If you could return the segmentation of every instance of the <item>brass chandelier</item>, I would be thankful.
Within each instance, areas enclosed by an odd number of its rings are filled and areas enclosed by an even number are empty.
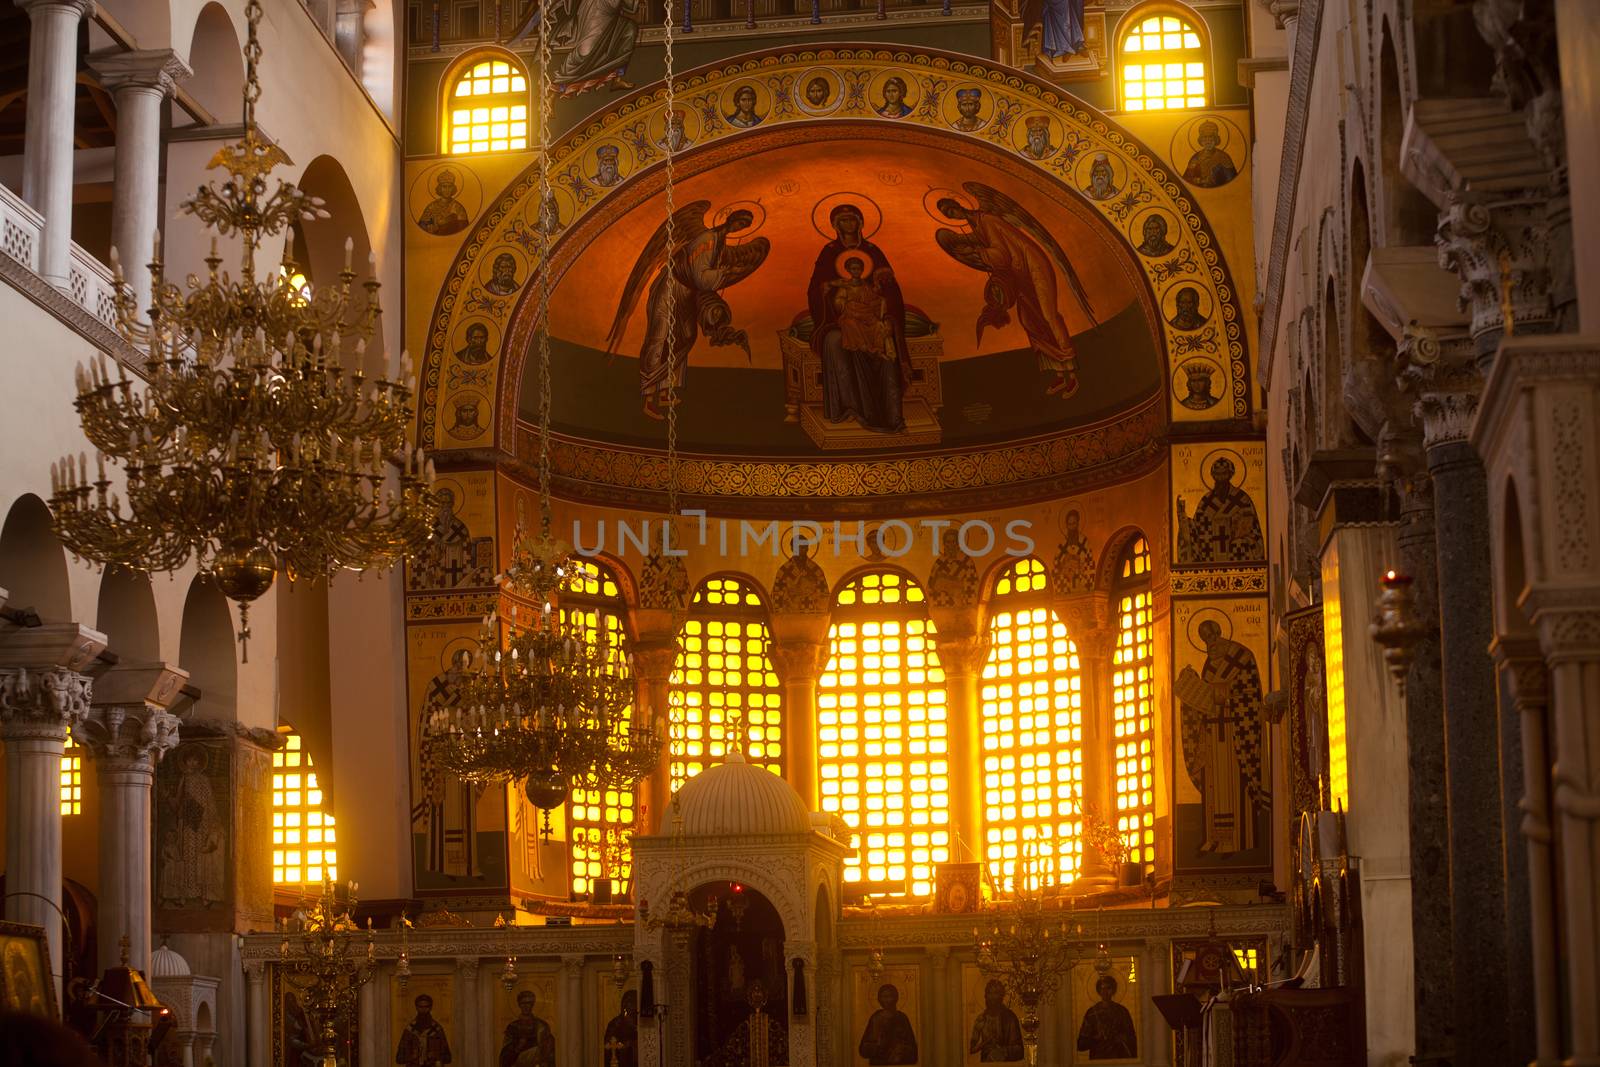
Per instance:
[[[357,902],[355,881],[342,886],[326,880],[317,898],[306,908],[305,897],[292,918],[279,920],[281,938],[278,965],[285,982],[298,993],[309,1033],[321,1067],[336,1067],[342,1060],[337,1053],[342,1034],[349,1034],[358,1015],[360,990],[376,974],[375,943],[369,918],[364,946],[357,943],[359,929],[353,917]]]
[[[356,288],[349,241],[336,284],[312,287],[298,281],[287,243],[284,269],[257,278],[254,256],[265,238],[291,233],[294,223],[328,217],[320,199],[283,180],[268,196],[267,175],[289,158],[256,132],[259,1],[249,0],[243,139],[218,151],[208,167],[227,170],[228,180],[204,186],[181,206],[214,233],[204,281],[191,274],[183,288],[167,278],[156,234],[148,321],[142,321],[113,249],[119,334],[145,353],[142,382],[133,382],[119,362],[114,379],[103,354],[78,372],[76,410],[98,457],[92,479],[86,453],[53,464],[51,506],[60,538],[78,556],[146,571],[172,571],[193,560],[241,610],[241,644],[249,639],[248,607],[283,572],[290,581],[329,579],[342,570],[385,570],[428,541],[439,505],[431,490],[433,464],[414,443],[415,383],[408,355],[371,378],[364,368],[365,350],[379,317],[378,282],[371,276]],[[223,269],[216,238],[236,235],[242,244],[237,279]],[[107,458],[124,469],[127,512],[107,472]]]
[[[539,533],[531,535],[518,529],[510,565],[498,580],[511,610],[509,619],[494,612],[484,619],[478,654],[452,706],[433,708],[427,719],[423,742],[433,763],[464,780],[520,782],[529,801],[547,812],[565,802],[572,789],[626,788],[654,768],[662,740],[649,725],[637,726],[628,712],[634,697],[630,657],[611,636],[602,617],[590,625],[583,612],[559,603],[580,578],[582,565],[569,545],[551,535],[550,452],[551,367],[548,323],[551,281],[546,265],[555,221],[542,216],[539,231],[538,349],[540,380]],[[538,135],[540,204],[550,203],[549,125],[551,109],[549,20],[541,20]]]

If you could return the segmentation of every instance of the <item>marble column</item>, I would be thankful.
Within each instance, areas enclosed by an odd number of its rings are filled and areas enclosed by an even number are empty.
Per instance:
[[[1522,776],[1520,796],[1513,801],[1513,783],[1505,782],[1507,819],[1518,818],[1518,835],[1507,834],[1508,892],[1517,893],[1522,899],[1518,907],[1508,898],[1508,948],[1512,982],[1525,979],[1533,993],[1533,1067],[1558,1067],[1561,1061],[1560,963],[1555,918],[1549,771],[1548,706],[1548,673],[1536,637],[1497,638],[1491,649],[1501,674],[1502,690],[1511,706],[1502,708],[1502,765],[1513,764],[1505,755],[1513,745]],[[1528,1058],[1514,1043],[1513,1052],[1521,1062]],[[1513,853],[1520,847],[1523,854],[1521,864]],[[1519,869],[1525,874],[1525,882],[1514,876]],[[1508,737],[1508,727],[1516,732],[1516,738]]]
[[[1440,351],[1415,373],[1428,469],[1433,488],[1436,556],[1448,818],[1456,1065],[1508,1063],[1507,1005],[1513,1000],[1506,969],[1506,900],[1500,784],[1498,700],[1494,666],[1487,650],[1494,634],[1486,474],[1481,458],[1467,439],[1481,387],[1469,346],[1465,352]]]
[[[562,1026],[558,1040],[562,1046],[559,1052],[562,1062],[571,1064],[597,1062],[584,1056],[584,1037],[587,1032],[583,1009],[583,990],[582,981],[585,959],[584,954],[567,954],[562,956],[561,980]]]
[[[770,656],[783,687],[783,722],[786,741],[786,759],[787,779],[805,801],[809,810],[820,811],[822,804],[818,781],[816,688],[818,679],[826,665],[829,651],[826,639],[827,615],[822,615],[821,620],[822,638],[802,637],[778,637],[786,628],[775,615],[772,624],[775,639],[770,649]]]
[[[247,1067],[273,1067],[271,1052],[272,1043],[271,1026],[271,1009],[268,991],[266,964],[258,959],[244,964],[247,989],[246,997],[247,1023]]]
[[[96,9],[93,0],[17,0],[17,6],[28,12],[30,20],[23,179],[23,199],[44,217],[39,263],[39,274],[60,289],[68,286],[74,168],[74,130],[78,25]]]
[[[149,305],[151,285],[149,271],[141,268],[159,225],[162,107],[177,82],[193,74],[189,67],[170,49],[98,52],[89,57],[89,65],[115,100],[117,117],[112,218],[112,244],[127,261],[125,273],[141,311]]]
[[[1415,1065],[1426,1067],[1450,1063],[1454,1025],[1451,910],[1441,658],[1437,630],[1431,629],[1413,649],[1414,658],[1405,678],[1406,745],[1410,776],[1408,814],[1411,855],[1411,921],[1415,968]],[[1380,473],[1399,493],[1400,524],[1397,536],[1401,570],[1412,577],[1417,618],[1430,621],[1437,618],[1437,566],[1433,492],[1417,434],[1408,428],[1388,426],[1380,443]]]
[[[90,711],[81,728],[80,736],[94,761],[99,787],[99,965],[101,972],[119,962],[121,937],[128,936],[130,965],[148,973],[151,950],[152,796],[156,763],[178,743],[178,718],[167,711],[188,678],[187,672],[165,665],[118,665],[96,680]]]
[[[951,835],[950,856],[953,862],[983,862],[985,850],[982,712],[979,685],[991,642],[987,630],[942,625],[936,617],[935,641],[939,662],[946,681],[947,749]]]
[[[462,1064],[476,1064],[483,1061],[481,1046],[482,1035],[480,1026],[476,1025],[478,1016],[480,959],[475,956],[458,958],[456,962],[455,991],[456,1017],[455,1037],[461,1043],[457,1054]]]
[[[637,687],[635,714],[648,716],[664,739],[655,769],[648,775],[638,793],[645,807],[644,832],[654,834],[665,832],[670,828],[672,738],[670,728],[670,680],[678,652],[675,636],[641,635],[632,648],[634,675]]]
[[[380,1005],[379,997],[380,979],[376,977],[363,985],[360,989],[358,1007],[358,1063],[382,1063],[382,1047],[379,1043],[377,1028],[379,1023]],[[387,989],[387,982],[382,982],[383,987]]]
[[[1600,1066],[1600,1013],[1593,1009],[1600,1000],[1600,958],[1594,948],[1600,944],[1600,798],[1600,745],[1596,745],[1595,709],[1600,707],[1600,606],[1600,589],[1568,588],[1536,590],[1528,598],[1549,672],[1554,827],[1561,857],[1562,942],[1567,946],[1565,1011],[1569,1034],[1566,1063],[1576,1067]]]
[[[1065,624],[1079,655],[1082,701],[1083,804],[1086,812],[1091,808],[1112,828],[1117,827],[1116,783],[1117,769],[1115,727],[1112,695],[1116,631],[1110,623],[1110,603],[1108,594],[1101,592],[1060,598],[1054,606],[1055,613]],[[1080,880],[1083,885],[1117,885],[1122,872],[1112,870],[1108,861],[1096,849],[1084,849]]]
[[[91,680],[84,672],[106,646],[104,636],[72,622],[17,630],[0,639],[0,738],[4,743],[6,766],[5,832],[6,886],[5,917],[45,928],[52,967],[59,975],[65,973],[62,937],[62,827],[60,805],[60,767],[67,732],[81,723],[90,706]]]

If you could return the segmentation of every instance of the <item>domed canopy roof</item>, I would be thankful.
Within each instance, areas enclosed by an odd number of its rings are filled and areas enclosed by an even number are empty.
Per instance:
[[[187,977],[191,975],[191,969],[188,963],[180,954],[163,944],[152,952],[150,962],[150,975],[152,979],[160,978]]]
[[[804,801],[790,785],[776,775],[747,762],[742,754],[736,751],[729,754],[724,763],[706,769],[681,787],[676,797],[684,834],[694,836],[771,835],[805,833],[812,829],[811,816]]]

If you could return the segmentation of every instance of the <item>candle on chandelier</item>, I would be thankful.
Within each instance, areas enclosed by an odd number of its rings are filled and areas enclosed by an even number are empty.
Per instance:
[[[344,246],[344,270],[348,272],[352,267],[354,242],[352,237],[347,237]]]

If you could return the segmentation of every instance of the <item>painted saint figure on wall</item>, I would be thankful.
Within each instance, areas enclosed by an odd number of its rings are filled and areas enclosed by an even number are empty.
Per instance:
[[[874,1067],[892,1067],[917,1064],[919,1058],[917,1040],[908,1015],[898,1008],[899,990],[895,985],[886,983],[879,988],[877,996],[879,1007],[868,1019],[858,1046],[858,1054]]]
[[[447,236],[463,230],[470,222],[467,211],[456,197],[459,190],[457,176],[454,170],[446,168],[440,171],[435,179],[433,187],[434,198],[426,207],[418,220],[419,229],[437,236]]]
[[[1271,800],[1264,786],[1261,748],[1263,703],[1260,674],[1254,654],[1245,646],[1224,636],[1220,623],[1207,617],[1195,629],[1207,652],[1200,672],[1185,666],[1174,686],[1180,703],[1184,764],[1191,780],[1201,795],[1204,840],[1198,851],[1226,855],[1248,850],[1256,846],[1256,812],[1268,808]]]
[[[811,346],[822,362],[825,418],[837,424],[853,416],[865,428],[884,433],[900,433],[905,425],[902,407],[903,390],[910,380],[911,367],[906,335],[904,298],[886,254],[863,234],[864,214],[855,204],[843,203],[834,207],[828,217],[836,235],[819,252],[806,294],[813,325]]]
[[[984,993],[985,1007],[974,1020],[967,1049],[969,1054],[977,1054],[981,1063],[1007,1063],[1022,1061],[1024,1057],[1024,1045],[1019,1020],[1014,1011],[1005,1004],[1006,989],[1004,983],[992,978],[985,984]]]
[[[1091,322],[1095,323],[1095,311],[1072,264],[1053,236],[1021,205],[997,190],[976,181],[964,185],[978,206],[969,208],[951,196],[939,200],[935,209],[947,219],[965,224],[967,229],[944,228],[935,234],[940,247],[956,261],[989,276],[984,288],[985,307],[977,318],[976,331],[979,343],[986,328],[1000,329],[1010,323],[1013,308],[1042,368],[1057,376],[1046,392],[1069,397],[1077,391],[1076,349],[1058,305],[1056,274],[1058,270]]]
[[[636,990],[629,989],[622,992],[618,1014],[607,1022],[603,1035],[604,1067],[638,1067],[638,995]]]
[[[1222,455],[1213,462],[1209,472],[1213,483],[1197,506],[1192,517],[1186,514],[1186,503],[1182,497],[1178,498],[1177,524],[1178,528],[1177,563],[1184,564],[1256,561],[1265,559],[1264,539],[1254,503],[1243,488],[1231,484],[1237,470],[1233,461]]]
[[[671,222],[676,246],[668,251],[666,222],[657,229],[636,262],[627,281],[608,336],[607,353],[617,352],[629,321],[649,281],[646,330],[640,353],[640,389],[646,415],[662,420],[677,388],[681,386],[688,355],[702,332],[712,346],[738,345],[749,358],[751,351],[746,331],[733,327],[733,312],[720,293],[751,275],[766,260],[771,244],[764,236],[733,245],[728,238],[749,228],[755,220],[752,212],[742,209],[729,212],[721,222],[707,226],[706,215],[711,203],[701,199],[675,211]],[[672,307],[672,335],[668,336],[668,307]]]
[[[1221,146],[1220,128],[1216,122],[1208,120],[1201,123],[1197,130],[1197,137],[1200,147],[1191,156],[1184,173],[1184,181],[1202,188],[1215,188],[1226,184],[1237,176],[1237,168],[1231,156]]]
[[[1085,46],[1084,17],[1084,0],[1029,0],[1024,9],[1024,40],[1035,45],[1039,53],[1051,59],[1081,53]]]
[[[1089,1060],[1116,1059],[1132,1059],[1137,1057],[1137,1035],[1132,1016],[1128,1009],[1115,1001],[1119,983],[1114,976],[1107,974],[1099,977],[1095,983],[1095,991],[1100,999],[1086,1010],[1082,1018],[1076,1044],[1077,1051],[1088,1053]]]
[[[452,1055],[444,1028],[432,1016],[433,1001],[430,996],[423,994],[414,999],[415,1017],[402,1031],[394,1062],[403,1067],[444,1067],[452,1062]]]
[[[500,1067],[555,1067],[555,1039],[550,1026],[545,1020],[535,1015],[536,995],[533,990],[523,989],[515,997],[520,1014],[506,1025],[498,1062]]]
[[[226,831],[222,817],[225,806],[219,803],[216,788],[208,771],[212,751],[224,757],[222,750],[211,750],[201,745],[181,746],[174,761],[177,775],[167,778],[159,799],[162,807],[158,895],[161,906],[171,908],[209,907],[225,900]]]
[[[701,1063],[701,1067],[780,1067],[789,1063],[787,1031],[777,1015],[767,1011],[767,996],[764,983],[758,979],[747,984],[747,1000],[750,1011],[715,1052]]]
[[[551,14],[555,46],[571,48],[552,73],[553,85],[565,96],[608,85],[617,89],[633,88],[623,77],[637,42],[641,12],[638,0],[558,0],[560,6],[552,5]]]

